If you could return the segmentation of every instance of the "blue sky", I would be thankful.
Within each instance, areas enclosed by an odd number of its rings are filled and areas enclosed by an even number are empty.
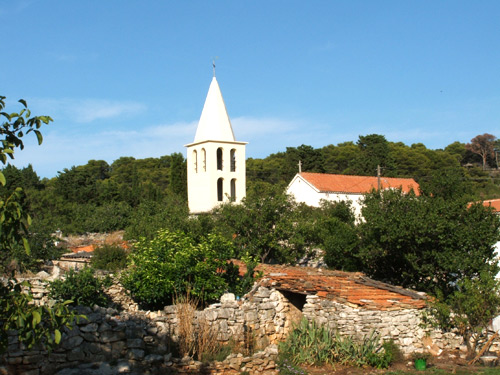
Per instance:
[[[183,145],[192,142],[212,75],[212,59],[216,58],[217,76],[237,140],[250,142],[247,147],[247,157],[264,157],[292,146],[307,144],[316,147],[357,140],[359,135],[382,134],[390,141],[409,144],[421,142],[430,148],[442,148],[455,141],[466,142],[478,134],[491,133],[500,137],[500,1],[482,1],[371,1],[304,1],[282,0],[227,1],[67,0],[0,0],[0,33],[2,37],[0,67],[0,95],[6,96],[8,112],[18,111],[17,99],[25,98],[34,113],[51,115],[55,122],[43,129],[44,143],[40,146],[27,138],[25,150],[16,153],[15,165],[20,167],[31,163],[40,176],[52,177],[65,168],[86,163],[89,159],[103,159],[110,163],[122,156],[155,157],[185,151]]]

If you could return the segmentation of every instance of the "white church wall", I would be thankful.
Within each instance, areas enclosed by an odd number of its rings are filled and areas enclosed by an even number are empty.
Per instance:
[[[287,189],[287,194],[292,195],[297,202],[306,204],[312,207],[320,207],[322,200],[333,202],[345,202],[350,201],[352,210],[354,211],[355,216],[359,221],[361,218],[361,210],[362,206],[361,201],[364,195],[360,194],[334,193],[324,193],[317,190],[306,181],[298,176],[296,176]]]

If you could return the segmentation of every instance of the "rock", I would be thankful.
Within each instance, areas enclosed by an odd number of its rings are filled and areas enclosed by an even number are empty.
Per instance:
[[[141,360],[143,359],[145,355],[145,351],[141,349],[132,349],[127,352],[127,354],[129,359],[136,360]]]
[[[141,339],[127,339],[127,347],[129,348],[133,348],[144,349],[145,345],[143,340]]]
[[[41,271],[36,274],[36,277],[42,279],[46,279],[50,277],[50,276],[47,272],[43,271]]]
[[[98,328],[98,324],[96,323],[89,323],[91,324],[84,325],[80,327],[80,331],[85,332],[97,332]]]
[[[126,362],[119,362],[116,367],[116,372],[121,374],[122,373],[127,373],[131,372],[130,364],[129,364]]]

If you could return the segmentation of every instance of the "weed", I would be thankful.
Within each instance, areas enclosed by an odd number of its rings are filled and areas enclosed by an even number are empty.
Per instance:
[[[199,303],[198,299],[192,297],[189,292],[184,296],[176,297],[174,303],[176,308],[176,312],[178,323],[178,340],[179,354],[182,356],[196,356],[199,361],[205,358],[212,358],[220,349],[217,339],[219,333],[215,326],[211,325],[205,317],[199,317],[196,321],[196,309]]]
[[[399,351],[395,343],[390,341],[380,345],[380,337],[374,333],[359,339],[349,336],[345,337],[336,332],[329,331],[326,327],[317,325],[314,321],[309,322],[307,319],[303,319],[294,329],[283,343],[280,344],[280,360],[284,362],[285,358],[295,365],[301,364],[316,365],[332,363],[338,362],[345,365],[366,366],[370,366],[378,368],[387,368]]]
[[[283,375],[307,375],[307,371],[304,370],[299,367],[288,360],[287,359],[283,359],[278,361],[277,366],[278,364],[279,373]]]

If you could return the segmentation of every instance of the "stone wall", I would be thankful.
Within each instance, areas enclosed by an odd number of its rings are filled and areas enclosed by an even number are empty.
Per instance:
[[[241,354],[232,355],[223,362],[208,367],[189,358],[175,359],[172,353],[172,344],[179,339],[179,317],[175,306],[168,306],[160,311],[141,311],[118,283],[107,290],[115,308],[78,308],[88,318],[77,323],[74,329],[64,333],[61,346],[49,354],[42,350],[25,351],[12,334],[9,348],[3,359],[5,366],[29,375],[68,374],[69,368],[78,368],[82,374],[87,366],[112,366],[111,373],[127,372],[148,373],[196,373],[202,370],[208,373],[227,374],[247,371],[252,374],[276,373],[275,358],[277,354],[277,343],[286,338],[293,321],[297,321],[302,315],[337,330],[343,335],[362,337],[374,331],[384,339],[393,339],[405,353],[424,350],[424,337],[430,336],[434,344],[443,349],[462,348],[460,339],[451,334],[443,334],[437,331],[427,331],[420,327],[422,310],[411,308],[378,311],[361,308],[355,305],[343,304],[313,295],[300,295],[257,286],[241,300],[236,300],[232,294],[225,294],[219,303],[214,304],[202,311],[196,311],[192,318],[193,325],[198,326],[205,321],[215,330],[219,343],[241,349]],[[38,303],[47,303],[47,292],[43,281],[31,280],[31,290]]]
[[[247,298],[237,302],[233,294],[225,294],[219,303],[215,304],[202,311],[197,311],[192,319],[195,327],[202,319],[215,328],[220,344],[230,344],[233,348],[241,348],[241,353],[232,354],[225,361],[208,366],[191,358],[175,359],[172,353],[174,344],[179,338],[179,321],[176,306],[167,306],[163,311],[139,311],[136,305],[132,305],[132,311],[121,311],[111,308],[77,308],[78,312],[87,317],[75,324],[74,328],[63,333],[61,344],[51,353],[41,349],[25,350],[13,332],[9,338],[9,347],[2,360],[5,373],[15,373],[32,375],[57,374],[63,375],[72,374],[96,373],[97,369],[103,373],[181,373],[239,374],[242,370],[252,374],[273,374],[277,372],[274,360],[278,352],[276,343],[284,338],[288,327],[287,318],[287,303],[279,292],[259,287]],[[43,282],[32,281],[32,290],[37,302],[43,304],[47,302],[47,295]],[[116,305],[126,305],[128,297],[123,295],[123,290],[116,285],[109,290]]]
[[[462,339],[451,333],[443,333],[438,330],[425,329],[421,327],[422,310],[416,309],[410,309],[386,310],[382,311],[363,309],[356,306],[350,306],[311,295],[306,298],[303,310],[304,316],[310,320],[314,320],[320,324],[325,324],[333,330],[337,330],[341,335],[359,337],[369,336],[373,332],[379,334],[382,340],[393,339],[405,354],[424,351],[424,337],[428,336],[439,349],[462,349]]]

